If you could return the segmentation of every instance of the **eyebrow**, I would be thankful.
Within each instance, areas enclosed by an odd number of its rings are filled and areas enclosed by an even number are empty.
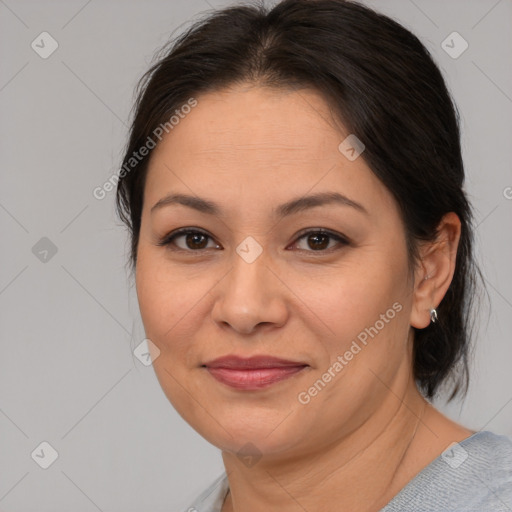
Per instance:
[[[295,214],[316,207],[331,204],[337,204],[351,207],[369,216],[369,214],[365,207],[361,204],[337,192],[324,192],[293,199],[273,209],[273,214],[279,218]],[[168,206],[177,204],[185,206],[206,214],[217,216],[221,216],[223,212],[221,207],[212,201],[198,197],[184,194],[174,193],[161,198],[151,209],[151,213]]]

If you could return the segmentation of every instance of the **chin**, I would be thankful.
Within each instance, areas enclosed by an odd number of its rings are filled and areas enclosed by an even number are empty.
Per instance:
[[[287,422],[282,417],[278,419],[269,417],[268,421],[256,411],[254,415],[242,414],[236,415],[232,421],[226,420],[217,422],[213,420],[207,424],[203,422],[199,424],[189,423],[197,432],[210,443],[223,451],[238,455],[253,451],[257,454],[262,455],[282,454],[296,445],[298,439],[296,439],[297,433],[292,431],[294,426],[291,421],[287,427],[283,424]]]

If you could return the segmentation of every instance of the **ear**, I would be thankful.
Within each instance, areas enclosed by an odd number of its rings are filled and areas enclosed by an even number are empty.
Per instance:
[[[419,329],[427,327],[430,323],[430,309],[438,307],[449,287],[454,274],[457,251],[460,237],[461,225],[459,217],[452,211],[444,215],[438,226],[438,234],[435,241],[423,244],[420,250],[420,256],[421,260],[415,271],[414,277],[413,306],[411,312],[410,325]]]

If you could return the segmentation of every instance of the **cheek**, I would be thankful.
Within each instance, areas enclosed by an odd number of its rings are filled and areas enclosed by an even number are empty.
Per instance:
[[[352,287],[346,282],[328,296],[324,308],[318,312],[328,325],[331,331],[328,338],[322,338],[330,359],[329,364],[341,360],[344,376],[359,387],[370,377],[369,367],[377,373],[398,365],[405,355],[405,342],[409,325],[404,320],[406,316],[406,310],[401,297],[383,290],[381,295],[376,293],[374,288],[367,288],[360,285]]]
[[[331,337],[339,335],[344,339],[353,338],[360,332],[378,322],[377,328],[383,328],[382,321],[386,325],[390,324],[389,320],[394,320],[398,313],[398,309],[404,310],[408,292],[406,286],[407,275],[404,269],[405,262],[398,261],[400,256],[395,256],[394,265],[381,253],[368,251],[364,253],[360,253],[351,261],[346,260],[342,265],[321,274],[299,277],[303,284],[301,292],[309,306],[329,329]],[[385,318],[380,321],[382,314]]]
[[[407,356],[407,342],[411,295],[408,288],[407,259],[405,248],[402,252],[400,241],[396,241],[395,247],[389,246],[384,250],[376,244],[358,252],[357,258],[346,259],[344,264],[316,282],[314,287],[309,283],[309,305],[329,328],[329,337],[324,341],[331,360],[318,370],[326,371],[333,362],[339,361],[343,368],[340,373],[339,385],[331,386],[324,398],[335,402],[344,407],[348,406],[346,397],[337,391],[347,387],[360,393],[361,397],[379,395],[382,385],[375,375],[379,376],[384,382],[390,382],[394,374]],[[353,395],[355,402],[360,400]]]
[[[400,272],[389,271],[384,273],[376,263],[370,270],[361,268],[359,272],[355,266],[333,274],[330,281],[316,282],[319,286],[312,287],[310,282],[310,289],[318,291],[310,295],[309,307],[323,320],[316,325],[328,324],[329,336],[321,339],[328,353],[329,360],[323,358],[308,385],[315,387],[318,378],[330,383],[312,401],[312,409],[330,419],[334,426],[342,422],[363,421],[388,394],[388,387],[407,356],[408,315],[410,310],[403,268]],[[328,402],[331,406],[328,411],[324,407]]]
[[[214,287],[216,281],[211,272],[197,272],[195,277],[178,268],[174,269],[155,251],[141,249],[141,257],[138,261],[136,275],[137,296],[146,335],[161,350],[161,360],[176,367],[181,366],[187,367],[195,364],[196,360],[193,355],[194,344],[192,342],[197,336],[197,330],[204,323],[204,319],[211,308],[211,297],[208,292]]]
[[[161,263],[158,255],[149,251],[138,260],[136,274],[137,295],[146,337],[150,339],[159,349],[158,357],[153,360],[153,369],[162,389],[173,406],[188,422],[197,423],[197,418],[186,416],[191,414],[189,385],[184,386],[193,367],[197,365],[198,357],[195,346],[192,341],[197,337],[197,316],[206,314],[204,309],[207,299],[202,288],[185,279],[177,277],[179,273],[169,271],[169,266]]]

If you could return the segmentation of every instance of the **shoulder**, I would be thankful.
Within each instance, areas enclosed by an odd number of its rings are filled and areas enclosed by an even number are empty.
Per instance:
[[[451,445],[408,484],[380,512],[396,512],[406,510],[413,512],[430,512],[442,510],[448,512],[492,512],[497,511],[510,512],[512,508],[512,441],[509,437],[486,431],[480,431],[462,441]]]
[[[225,498],[229,488],[228,483],[226,472],[224,472],[216,478],[207,488],[203,490],[184,512],[220,512]]]
[[[485,431],[478,434],[472,442],[465,448],[463,443],[461,447],[466,449],[467,457],[465,462],[469,462],[465,472],[460,475],[466,478],[467,491],[471,493],[472,486],[481,490],[475,494],[472,504],[481,510],[512,510],[512,441],[509,437]]]

